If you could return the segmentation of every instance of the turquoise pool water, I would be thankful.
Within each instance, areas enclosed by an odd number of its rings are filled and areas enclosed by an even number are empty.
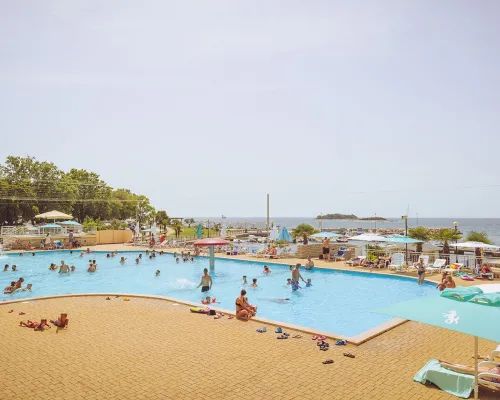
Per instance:
[[[259,306],[259,316],[347,336],[355,336],[392,318],[371,312],[379,307],[421,296],[436,295],[434,285],[429,283],[419,286],[413,279],[356,272],[346,272],[314,269],[310,271],[300,269],[304,279],[311,278],[313,287],[307,287],[301,282],[302,288],[294,292],[285,283],[291,275],[288,265],[269,265],[273,272],[269,275],[263,275],[263,263],[232,260],[218,259],[212,272],[213,288],[209,294],[217,299],[221,308],[234,309],[235,300],[243,286],[241,277],[246,274],[250,284],[253,277],[257,278],[258,288],[245,286],[250,303]],[[18,272],[0,272],[0,277],[4,287],[22,276],[26,283],[33,283],[33,292],[18,291],[11,295],[0,294],[0,301],[69,293],[129,293],[167,296],[199,303],[205,296],[196,287],[200,281],[204,268],[208,266],[208,259],[203,257],[190,262],[176,264],[172,254],[157,255],[156,259],[150,260],[143,254],[143,259],[139,265],[134,264],[138,253],[121,253],[114,258],[106,259],[106,253],[85,254],[83,258],[79,258],[79,252],[40,252],[33,257],[28,253],[21,257],[17,255],[0,255],[0,265],[17,265]],[[47,270],[51,262],[59,264],[61,260],[77,269],[70,275]],[[86,272],[89,259],[95,259],[98,266],[96,274]],[[277,298],[290,298],[286,303],[272,302]],[[119,263],[120,255],[128,258],[125,265]],[[154,275],[157,269],[161,271],[159,278]]]

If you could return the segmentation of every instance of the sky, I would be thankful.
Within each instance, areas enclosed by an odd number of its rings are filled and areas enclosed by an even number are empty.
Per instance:
[[[400,216],[409,209],[423,217],[499,217],[500,181],[498,159],[500,140],[500,2],[495,0],[343,1],[326,0],[294,1],[142,1],[120,0],[98,1],[35,1],[0,2],[0,161],[9,155],[30,156],[53,162],[62,169],[82,168],[96,172],[112,187],[124,187],[149,197],[154,206],[176,216],[265,216],[267,192],[271,197],[271,213],[273,217],[315,216],[321,213],[351,213],[361,216]]]

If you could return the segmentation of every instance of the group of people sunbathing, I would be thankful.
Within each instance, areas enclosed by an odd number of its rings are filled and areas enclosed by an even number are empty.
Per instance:
[[[20,326],[34,329],[36,331],[43,331],[52,327],[47,323],[47,319],[41,319],[40,323],[29,320],[25,321],[20,321]],[[50,323],[61,329],[68,328],[69,320],[66,313],[61,313],[60,317],[54,320],[50,320]]]
[[[267,255],[271,258],[276,258],[277,256],[277,250],[276,246],[269,244],[267,248],[267,249],[261,251],[256,254],[260,254]]]

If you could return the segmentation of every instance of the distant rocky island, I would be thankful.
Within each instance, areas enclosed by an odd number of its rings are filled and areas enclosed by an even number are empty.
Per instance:
[[[371,221],[385,221],[386,219],[382,217],[376,217],[378,216],[360,218],[355,215],[351,214],[350,215],[346,214],[333,213],[335,214],[330,214],[320,215],[316,217],[316,219],[335,220],[350,220]]]

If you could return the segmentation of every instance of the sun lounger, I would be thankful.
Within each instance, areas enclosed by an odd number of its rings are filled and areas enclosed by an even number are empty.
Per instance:
[[[340,247],[336,255],[333,256],[333,260],[335,261],[340,260],[344,260],[344,256],[347,249],[344,247]]]
[[[393,253],[391,256],[391,263],[388,267],[390,271],[391,270],[393,269],[397,272],[402,272],[405,264],[405,257],[404,253]]]
[[[496,349],[493,350],[490,354],[487,359],[489,361],[495,361],[495,358],[500,358],[500,344],[499,344]]]
[[[444,259],[436,259],[434,262],[434,264],[429,266],[426,268],[426,272],[431,272],[429,273],[437,272],[441,272],[441,270],[445,267],[446,263],[446,260]]]
[[[478,375],[478,383],[481,385],[494,387],[496,388],[500,388],[500,374],[495,373],[491,372],[480,372]],[[500,363],[489,361],[479,362],[478,367],[484,367],[492,369],[492,368],[499,367]],[[492,382],[493,379],[496,382]]]

